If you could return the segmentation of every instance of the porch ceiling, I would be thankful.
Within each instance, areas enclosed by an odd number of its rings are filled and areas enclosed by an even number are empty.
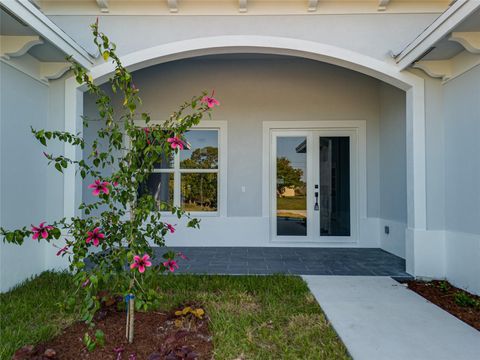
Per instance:
[[[355,1],[349,0],[148,0],[136,1],[114,0],[37,0],[36,2],[47,15],[88,14],[143,15],[178,14],[208,15],[215,14],[338,14],[386,12],[395,13],[420,13],[443,12],[450,4],[452,0],[359,0]]]

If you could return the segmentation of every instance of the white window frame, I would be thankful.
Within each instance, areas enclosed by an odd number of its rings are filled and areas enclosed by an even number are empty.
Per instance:
[[[174,206],[181,206],[181,174],[190,173],[217,173],[217,211],[190,211],[189,213],[196,218],[209,217],[225,217],[227,214],[227,161],[228,157],[227,150],[227,121],[209,120],[201,121],[199,125],[194,126],[189,130],[214,130],[218,131],[218,169],[180,169],[180,153],[174,154],[174,166],[170,169],[156,169],[153,173],[170,173],[174,174],[174,191],[173,202]],[[173,216],[170,212],[166,211],[162,212],[166,217]],[[159,124],[163,121],[153,120],[149,124]],[[144,122],[138,121],[138,126],[145,126]]]

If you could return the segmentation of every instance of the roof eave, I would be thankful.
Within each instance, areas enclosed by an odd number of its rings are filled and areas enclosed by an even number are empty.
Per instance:
[[[57,26],[46,16],[43,13],[27,0],[12,0],[6,1],[0,0],[1,5],[7,9],[17,17],[29,26],[45,39],[57,47],[67,55],[71,55],[75,62],[88,69],[94,64],[94,57],[90,54]]]
[[[400,69],[403,70],[407,68],[424,54],[441,39],[443,38],[471,14],[480,8],[480,1],[464,0],[458,0],[453,4],[428,27],[411,43],[395,57],[395,60]]]

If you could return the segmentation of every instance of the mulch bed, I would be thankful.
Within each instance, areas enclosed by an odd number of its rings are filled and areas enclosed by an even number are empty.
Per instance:
[[[407,284],[409,289],[414,291],[461,320],[480,331],[480,296],[476,296],[456,287],[445,281],[432,281],[428,282],[418,281],[408,281]],[[455,301],[456,297],[456,294],[463,294],[477,302],[477,306],[461,306]]]
[[[156,312],[135,312],[135,331],[133,344],[128,343],[125,337],[126,312],[110,308],[97,312],[94,330],[89,330],[87,325],[82,322],[75,323],[50,341],[34,346],[25,346],[17,351],[11,359],[20,360],[58,360],[89,359],[101,360],[105,359],[118,360],[148,360],[213,359],[213,348],[211,335],[208,328],[208,316],[204,315],[201,319],[192,316],[182,317],[175,315],[175,310],[181,310],[185,307],[175,309],[168,313]],[[89,352],[83,341],[83,335],[88,331],[92,338],[97,328],[105,333],[105,345]]]

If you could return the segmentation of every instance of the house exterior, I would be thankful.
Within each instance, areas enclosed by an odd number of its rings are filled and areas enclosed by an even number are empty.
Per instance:
[[[202,220],[200,230],[179,229],[169,240],[170,245],[192,246],[333,247],[378,247],[406,259],[406,271],[416,277],[447,279],[456,285],[480,294],[480,50],[480,0],[374,0],[356,1],[334,0],[300,0],[280,1],[258,0],[156,0],[135,2],[116,0],[2,0],[1,5],[1,186],[1,225],[9,228],[75,214],[80,201],[91,201],[86,184],[70,169],[63,176],[47,168],[41,146],[31,138],[29,126],[82,132],[89,142],[95,137],[95,123],[83,129],[82,116],[95,119],[95,100],[76,84],[63,59],[70,54],[101,85],[114,68],[95,53],[88,27],[98,16],[100,27],[116,44],[123,63],[131,69],[145,107],[155,121],[162,121],[184,100],[212,88],[221,104],[210,120],[204,121],[187,135],[193,149],[158,167],[145,188],[161,200],[184,206]],[[50,268],[65,267],[65,259],[57,258],[51,245],[27,241],[22,247],[1,243],[1,286],[2,292],[31,275]],[[89,157],[72,148],[55,145],[52,151],[79,159]],[[194,163],[201,153],[209,159],[208,166],[200,169]]]

